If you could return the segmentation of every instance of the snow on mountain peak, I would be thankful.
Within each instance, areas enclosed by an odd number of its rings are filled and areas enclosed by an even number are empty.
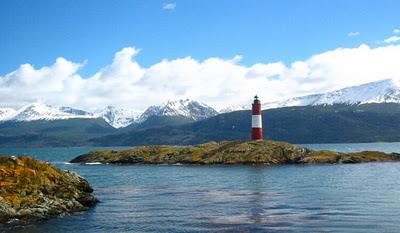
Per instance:
[[[379,81],[372,82],[356,86],[345,88],[327,93],[294,98],[281,102],[277,105],[292,106],[317,105],[321,105],[328,104],[326,105],[341,104],[354,104],[377,103],[400,103],[400,90],[398,80],[387,79]]]
[[[6,120],[10,118],[16,111],[15,109],[11,108],[0,108],[0,121]]]
[[[102,118],[110,125],[115,128],[120,128],[125,127],[133,123],[139,123],[144,121],[149,117],[154,115],[161,116],[182,116],[190,118],[194,120],[201,120],[218,114],[214,109],[206,105],[192,100],[186,99],[184,100],[170,101],[158,106],[150,106],[145,112],[141,114],[137,111],[130,109],[125,109],[112,106],[108,106],[103,109],[93,113],[69,107],[60,107],[52,106],[41,103],[34,103],[23,107],[18,110],[16,110],[9,108],[0,108],[0,121],[23,121],[46,120],[55,120],[79,118]]]
[[[214,116],[218,114],[218,112],[209,106],[203,103],[188,99],[182,100],[170,100],[162,105],[158,105],[150,106],[139,118],[138,122],[143,122],[151,116],[182,116],[196,120],[200,120],[208,118]]]
[[[297,106],[320,105],[347,104],[385,103],[400,103],[400,80],[394,79],[386,79],[355,86],[349,87],[321,94],[317,94],[298,97],[293,98],[281,101],[265,102],[262,106],[263,109],[267,109],[284,107]],[[250,104],[243,106],[235,106],[223,109],[220,111],[221,113],[235,111],[252,109]]]
[[[55,107],[48,105],[40,103],[33,103],[22,108],[14,112],[7,120],[23,121],[42,120],[57,120],[61,119],[82,118],[95,118],[92,114],[84,111],[67,107]]]
[[[219,113],[227,113],[236,111],[249,110],[250,110],[251,106],[252,105],[234,105],[236,106],[232,106],[224,108],[219,111]]]
[[[108,106],[95,114],[99,117],[102,117],[106,122],[115,128],[120,128],[125,127],[135,122],[138,118],[140,114],[137,111],[120,108],[119,108],[112,106]]]

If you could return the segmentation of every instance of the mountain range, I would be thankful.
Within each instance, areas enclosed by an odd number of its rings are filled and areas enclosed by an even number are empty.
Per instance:
[[[375,142],[400,142],[400,104],[396,103],[369,103],[371,104],[349,105],[342,104],[307,106],[298,106],[270,109],[262,111],[262,120],[264,135],[264,139],[283,141],[299,144],[320,143],[352,143]],[[251,110],[246,110],[221,114],[204,120],[178,125],[167,125],[162,127],[141,129],[133,129],[124,132],[120,131],[100,137],[90,139],[90,144],[98,146],[131,146],[160,144],[177,145],[190,145],[212,141],[233,140],[245,140],[250,138],[251,132]]]
[[[267,109],[287,107],[298,106],[313,106],[322,105],[345,104],[351,105],[356,104],[379,103],[400,103],[400,80],[392,79],[386,79],[380,81],[372,82],[356,86],[349,87],[325,93],[302,96],[279,101],[269,102],[262,103],[262,109]],[[236,106],[231,106],[220,111],[222,113],[243,110],[250,110],[250,105],[238,105]]]
[[[208,105],[192,100],[185,100],[169,101],[161,105],[148,107],[143,113],[127,109],[110,106],[98,111],[91,112],[68,107],[61,107],[51,106],[41,103],[34,103],[16,110],[11,108],[0,108],[0,146],[43,146],[124,145],[161,144],[192,144],[211,140],[240,139],[248,138],[251,117],[250,106],[234,106],[218,112]],[[400,111],[400,85],[398,81],[388,79],[321,94],[298,97],[282,101],[263,103],[263,123],[267,138],[278,140],[284,140],[294,143],[349,142],[400,141],[400,121],[398,115]]]
[[[0,108],[0,122],[9,121],[57,120],[79,118],[102,118],[114,128],[123,128],[133,124],[136,125],[144,122],[150,118],[155,116],[159,117],[163,116],[168,117],[179,117],[188,121],[198,121],[224,113],[242,110],[249,110],[251,105],[239,106],[231,106],[218,111],[203,103],[193,100],[187,99],[183,100],[169,101],[161,105],[156,105],[148,107],[143,113],[130,109],[119,108],[112,106],[108,106],[101,110],[93,112],[90,112],[69,107],[62,107],[52,106],[41,103],[34,103],[17,110],[10,108]],[[400,103],[400,81],[392,79],[387,79],[356,86],[350,87],[326,93],[310,95],[288,99],[283,101],[267,102],[262,105],[263,109],[277,108],[295,106],[307,106],[341,104],[391,103]]]
[[[218,114],[218,112],[209,106],[197,101],[187,99],[185,100],[169,101],[162,105],[156,105],[148,107],[147,110],[142,113],[133,110],[108,106],[101,110],[100,111],[90,112],[69,107],[64,107],[52,106],[41,103],[34,103],[16,110],[11,108],[0,108],[0,122],[13,121],[31,121],[42,120],[49,121],[56,120],[79,119],[85,118],[86,119],[102,118],[114,128],[122,128],[134,124],[143,123],[151,117],[155,116],[159,117],[164,116],[171,117],[178,116],[194,121],[200,120],[214,116]]]

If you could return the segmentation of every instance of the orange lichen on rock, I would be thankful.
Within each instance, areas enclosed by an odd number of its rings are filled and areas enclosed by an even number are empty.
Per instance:
[[[94,204],[97,201],[91,193],[93,191],[88,182],[75,173],[63,171],[46,163],[27,157],[18,157],[0,156],[0,222],[4,222],[14,218],[26,221],[42,219],[75,211],[83,210]]]

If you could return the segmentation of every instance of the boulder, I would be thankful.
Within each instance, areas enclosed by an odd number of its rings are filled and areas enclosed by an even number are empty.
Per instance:
[[[96,204],[97,200],[92,194],[93,190],[88,182],[76,173],[68,171],[63,171],[47,163],[43,162],[27,157],[20,157],[0,156],[0,224],[14,219],[22,221],[36,221],[64,215],[74,212],[86,210]]]

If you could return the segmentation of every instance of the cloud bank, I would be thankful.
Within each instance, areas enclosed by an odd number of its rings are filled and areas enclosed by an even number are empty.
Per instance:
[[[247,66],[241,64],[241,56],[236,56],[231,59],[225,59],[213,57],[200,61],[191,57],[179,58],[171,60],[166,59],[147,67],[143,67],[135,61],[135,57],[139,55],[139,49],[132,47],[125,48],[116,53],[111,64],[101,69],[91,77],[82,77],[78,71],[83,68],[85,64],[76,63],[63,58],[57,58],[53,65],[37,68],[30,64],[23,64],[17,70],[0,77],[0,107],[20,107],[27,104],[38,101],[53,105],[61,105],[74,107],[90,110],[100,109],[108,105],[131,108],[137,110],[142,110],[150,105],[159,104],[170,99],[190,98],[204,102],[218,109],[233,105],[248,104],[254,95],[258,94],[263,102],[268,102],[292,97],[329,91],[345,87],[388,78],[400,78],[400,69],[398,63],[400,59],[400,45],[390,45],[374,48],[364,45],[354,48],[340,48],[315,55],[304,61],[297,61],[287,65],[282,62],[260,63]]]

